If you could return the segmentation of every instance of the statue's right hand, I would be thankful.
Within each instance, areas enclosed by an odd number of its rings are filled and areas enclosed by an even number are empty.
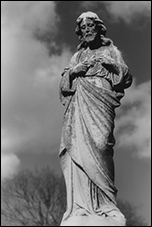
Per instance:
[[[89,68],[88,64],[82,63],[80,63],[78,64],[71,69],[70,72],[70,73],[73,78],[80,77],[82,76],[83,77],[88,69]]]

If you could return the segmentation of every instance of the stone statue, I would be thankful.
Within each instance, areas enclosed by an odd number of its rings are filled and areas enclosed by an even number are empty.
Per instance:
[[[80,43],[68,66],[63,70],[62,77],[60,84],[60,99],[65,108],[63,123],[63,128],[61,138],[61,143],[59,156],[62,169],[65,178],[67,197],[67,209],[62,219],[61,226],[125,226],[125,217],[118,208],[116,200],[117,190],[114,184],[114,177],[113,148],[115,141],[113,134],[115,114],[115,108],[120,107],[120,100],[124,95],[124,89],[128,88],[132,82],[132,77],[129,70],[122,57],[120,52],[110,39],[105,37],[107,30],[102,20],[93,12],[81,13],[76,22],[77,26],[75,31],[79,38]]]

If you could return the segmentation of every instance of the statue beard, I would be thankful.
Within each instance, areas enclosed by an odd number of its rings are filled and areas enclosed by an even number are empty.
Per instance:
[[[84,37],[80,36],[79,39],[80,43],[77,47],[78,52],[80,49],[86,49],[89,45],[91,42],[96,42],[96,39],[98,35],[97,36],[97,32],[96,34],[94,33],[90,34],[92,35],[85,37],[87,36],[82,36]],[[112,44],[113,43],[111,39],[107,38],[101,34],[98,34],[100,35],[100,39],[103,46],[108,46]]]
[[[80,42],[80,43],[77,48],[77,50],[80,50],[82,48],[86,49],[91,43],[95,42],[95,40],[96,36],[91,34],[92,35],[84,36],[79,38]]]
[[[85,35],[82,39],[82,41],[88,44],[94,42],[97,35],[97,34],[95,31],[94,33],[86,34]]]

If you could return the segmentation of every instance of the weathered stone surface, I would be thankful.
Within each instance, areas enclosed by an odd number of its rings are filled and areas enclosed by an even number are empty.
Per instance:
[[[113,133],[114,128],[115,108],[119,107],[121,98],[124,96],[124,89],[128,88],[132,82],[132,77],[129,70],[122,57],[120,52],[110,39],[105,37],[106,31],[106,27],[96,14],[89,12],[81,14],[77,21],[76,34],[79,36],[80,44],[77,51],[73,56],[68,67],[63,70],[60,86],[60,99],[65,108],[63,127],[62,131],[60,151],[59,155],[67,189],[67,208],[60,226],[125,226],[125,218],[117,206],[116,200],[117,190],[114,184],[114,175],[113,148],[115,141]]]
[[[61,226],[125,226],[126,222],[124,217],[123,216],[115,217],[110,217],[100,216],[102,217],[95,215],[91,215],[89,216],[79,216],[71,217],[66,221],[61,224]]]

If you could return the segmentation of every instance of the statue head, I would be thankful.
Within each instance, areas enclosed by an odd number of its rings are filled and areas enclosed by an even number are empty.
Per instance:
[[[98,35],[105,37],[107,29],[106,28],[102,20],[99,19],[98,15],[92,12],[88,11],[88,12],[83,13],[78,17],[76,21],[77,25],[76,29],[75,30],[76,34],[79,36],[79,40],[88,42],[93,40],[97,34]]]

